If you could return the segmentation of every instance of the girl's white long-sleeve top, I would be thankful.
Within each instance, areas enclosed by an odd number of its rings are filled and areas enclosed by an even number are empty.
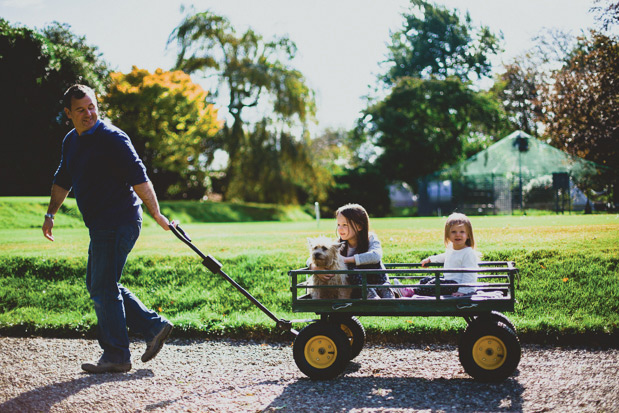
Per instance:
[[[470,268],[479,268],[478,266],[480,254],[471,247],[466,247],[460,250],[447,249],[445,253],[431,256],[429,258],[431,263],[443,263],[445,269]],[[445,279],[453,280],[461,284],[477,283],[477,273],[467,273],[447,272],[444,273]],[[475,292],[475,287],[459,287],[458,292],[466,294],[471,294]]]

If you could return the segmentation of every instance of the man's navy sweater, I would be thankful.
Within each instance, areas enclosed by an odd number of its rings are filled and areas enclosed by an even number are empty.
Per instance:
[[[74,129],[66,135],[63,141],[61,162],[52,182],[65,189],[73,191],[85,224],[90,229],[109,229],[141,219],[141,201],[131,187],[148,181],[145,167],[136,152],[128,136],[123,131],[112,125],[98,120],[94,127],[80,135]]]

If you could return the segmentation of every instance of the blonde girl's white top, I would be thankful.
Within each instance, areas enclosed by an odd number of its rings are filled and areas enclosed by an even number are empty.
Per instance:
[[[470,247],[466,247],[460,250],[455,250],[448,248],[445,253],[431,256],[429,258],[431,263],[443,263],[445,269],[472,268],[479,268],[478,264],[480,259],[481,254]],[[445,279],[453,280],[461,284],[477,283],[477,273],[467,273],[447,272],[449,273],[444,273]],[[459,287],[458,292],[466,294],[470,294],[475,293],[475,287]]]

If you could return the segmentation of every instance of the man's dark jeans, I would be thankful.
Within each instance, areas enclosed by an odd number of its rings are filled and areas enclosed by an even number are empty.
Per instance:
[[[90,230],[90,241],[87,270],[86,284],[93,302],[98,321],[98,339],[103,352],[102,359],[113,363],[125,363],[130,362],[129,340],[127,326],[134,332],[141,333],[148,343],[163,327],[165,320],[156,313],[146,308],[141,301],[128,290],[120,284],[121,275],[129,253],[137,241],[141,228],[141,220],[134,223],[120,226],[114,229],[104,230]]]

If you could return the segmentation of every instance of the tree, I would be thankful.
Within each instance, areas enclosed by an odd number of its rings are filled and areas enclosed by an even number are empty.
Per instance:
[[[109,108],[107,114],[114,123],[128,134],[147,169],[156,191],[163,198],[173,199],[184,198],[202,198],[206,189],[206,170],[218,145],[214,137],[223,124],[217,117],[217,110],[210,104],[206,103],[207,93],[198,85],[192,82],[190,76],[180,71],[167,72],[160,69],[151,74],[134,66],[129,74],[117,72],[111,74],[112,81],[107,95],[102,100]]]
[[[504,71],[496,76],[494,85],[491,90],[502,103],[512,125],[512,129],[519,129],[533,136],[540,136],[542,127],[540,119],[543,115],[542,99],[541,92],[543,86],[552,82],[550,75],[552,72],[565,65],[571,52],[575,46],[575,38],[570,33],[555,29],[545,29],[534,37],[535,45],[531,50],[517,57],[510,63],[504,65]]]
[[[269,127],[269,119],[263,119],[247,134],[247,144],[240,149],[244,161],[237,166],[236,176],[243,176],[244,180],[237,180],[230,183],[229,192],[230,199],[243,199],[250,202],[294,204],[304,204],[310,201],[323,202],[332,183],[332,175],[321,161],[321,153],[312,152],[308,134],[304,134],[304,141],[300,141],[293,136],[285,132],[274,133]]]
[[[408,183],[412,188],[418,189],[417,179],[446,166],[473,153],[466,154],[465,149],[470,143],[478,139],[477,135],[483,132],[489,133],[504,122],[503,113],[498,102],[490,95],[473,91],[457,78],[453,77],[443,80],[424,80],[416,78],[402,78],[386,98],[366,110],[367,120],[366,127],[375,138],[375,144],[384,150],[377,161],[381,169],[387,177]]]
[[[391,90],[386,97],[368,107],[358,125],[356,136],[367,135],[380,150],[376,163],[387,178],[408,183],[413,189],[417,189],[419,178],[473,154],[488,143],[487,135],[504,132],[506,124],[504,111],[494,95],[477,90],[470,79],[486,76],[490,70],[490,56],[498,51],[498,39],[486,27],[474,28],[468,13],[462,21],[457,13],[421,0],[411,0],[412,6],[409,14],[404,14],[405,22],[403,29],[392,35],[388,61],[391,65],[382,79]]]
[[[579,43],[572,53],[568,63],[553,75],[553,83],[546,85],[542,92],[544,99],[544,115],[542,119],[546,127],[546,134],[556,146],[567,152],[611,168],[614,172],[616,184],[619,167],[619,128],[619,109],[617,105],[619,98],[619,44],[617,39],[592,30],[589,35],[580,37]]]
[[[168,44],[176,43],[179,49],[176,68],[189,73],[200,72],[207,76],[217,76],[220,85],[225,87],[229,96],[228,101],[228,110],[233,119],[232,124],[225,127],[223,131],[224,140],[223,149],[229,154],[228,177],[231,186],[241,185],[245,177],[236,174],[243,169],[240,164],[248,160],[241,156],[243,146],[247,145],[243,114],[249,108],[255,108],[262,104],[269,106],[268,114],[260,117],[270,117],[281,122],[285,125],[291,125],[297,122],[304,124],[315,115],[315,106],[313,92],[306,86],[304,76],[288,64],[296,55],[296,45],[286,37],[276,38],[271,41],[265,41],[262,36],[249,29],[240,35],[225,17],[207,11],[187,16],[170,36]],[[280,128],[279,133],[289,133]],[[240,180],[235,184],[231,183],[235,180]]]
[[[602,30],[607,30],[613,25],[619,23],[619,2],[611,0],[596,0],[595,3],[599,5],[602,4],[601,6],[596,6],[591,9],[591,11],[598,13],[597,19],[601,24]]]
[[[0,123],[4,126],[0,139],[3,149],[0,153],[0,169],[2,177],[12,177],[4,180],[0,195],[40,195],[49,193],[53,174],[59,164],[62,138],[70,129],[62,108],[61,99],[67,88],[76,82],[87,84],[100,94],[104,90],[109,72],[106,63],[101,59],[96,47],[87,45],[85,38],[76,36],[70,32],[69,26],[55,23],[40,31],[10,25],[6,20],[0,19],[0,86],[6,103],[0,113]]]
[[[426,78],[432,76],[443,79],[453,75],[463,81],[470,80],[475,74],[478,79],[490,74],[491,68],[490,56],[499,52],[498,39],[486,26],[476,27],[472,24],[470,16],[467,12],[462,22],[458,14],[443,7],[437,6],[422,0],[411,0],[412,7],[409,13],[404,15],[405,20],[403,29],[392,34],[387,61],[392,65],[383,78],[388,85],[395,85],[399,78],[406,77]]]
[[[502,104],[509,119],[515,129],[519,129],[533,136],[539,136],[537,122],[541,112],[541,103],[539,93],[539,89],[543,83],[541,76],[536,67],[527,66],[528,58],[516,59],[511,63],[504,66],[504,72],[497,75],[492,90]]]
[[[334,174],[335,184],[330,189],[325,207],[331,215],[340,207],[348,203],[357,203],[364,206],[370,216],[379,217],[384,217],[390,212],[391,204],[388,187],[389,183],[388,179],[384,175],[376,166],[370,163],[364,163],[353,168],[346,168]]]

